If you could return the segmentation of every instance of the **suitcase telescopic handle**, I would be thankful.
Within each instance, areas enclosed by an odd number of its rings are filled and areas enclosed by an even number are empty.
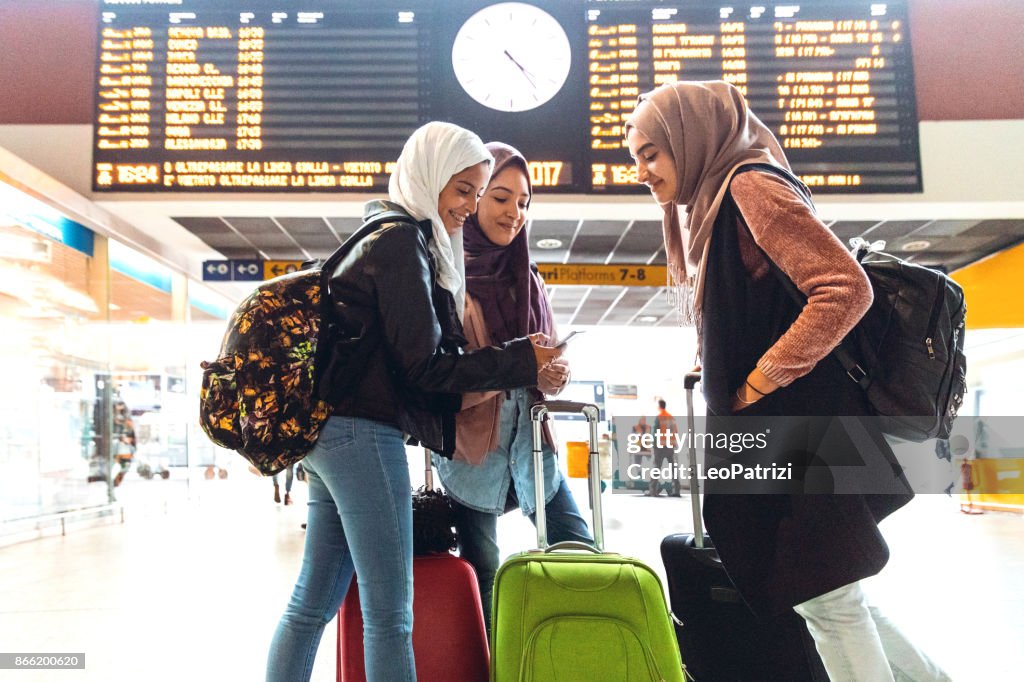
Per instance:
[[[432,455],[430,449],[424,446],[425,463],[424,480],[424,488],[427,492],[433,490],[434,486],[433,482],[432,459]]]
[[[543,406],[547,412],[556,413],[581,414],[588,417],[588,421],[596,422],[600,419],[599,408],[595,405],[576,401],[558,400],[553,400],[535,404],[534,407]],[[587,411],[592,411],[594,416],[592,421]]]
[[[684,388],[686,393],[687,415],[687,422],[689,433],[688,469],[690,488],[691,505],[693,518],[695,546],[701,550],[704,546],[704,537],[700,496],[700,486],[697,474],[697,463],[695,441],[695,420],[693,398],[694,387],[701,381],[701,374],[697,372],[688,372],[684,378]]]
[[[582,414],[587,419],[590,433],[589,448],[588,477],[590,504],[593,516],[593,526],[594,546],[598,552],[603,551],[604,543],[601,499],[597,425],[600,418],[600,410],[596,405],[570,401],[551,401],[535,403],[531,409],[531,415],[533,434],[533,452],[535,487],[535,509],[538,549],[548,550],[545,500],[542,431],[542,424],[549,412],[561,413]]]

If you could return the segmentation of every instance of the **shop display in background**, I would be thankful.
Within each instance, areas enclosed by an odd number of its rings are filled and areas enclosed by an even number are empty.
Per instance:
[[[106,479],[104,464],[108,450],[102,437],[102,387],[105,380],[111,381],[113,396],[111,403],[112,423],[110,446],[114,466],[113,486],[119,486],[135,461],[135,472],[144,479],[170,479],[171,467],[184,467],[188,465],[187,448],[187,402],[184,378],[166,375],[138,373],[133,374],[97,375],[97,408],[93,423],[94,438],[97,444],[93,452],[91,468],[90,481]]]
[[[187,446],[197,397],[188,395],[185,378],[192,341],[215,327],[219,336],[230,301],[127,246],[99,236],[45,204],[0,181],[0,316],[6,327],[0,338],[0,360],[5,368],[5,390],[0,395],[0,534],[22,531],[34,517],[102,506],[114,501],[151,504],[188,496],[189,466],[216,462],[216,453],[189,461]],[[171,292],[175,287],[188,288],[179,309]],[[146,478],[169,481],[154,485]]]
[[[0,340],[0,360],[5,368],[5,389],[0,396],[0,465],[5,473],[0,479],[0,521],[25,518],[108,502],[106,487],[88,486],[89,465],[95,445],[90,434],[94,398],[92,373],[106,361],[102,348],[94,343],[89,328],[105,319],[104,306],[97,298],[93,276],[92,240],[80,226],[60,223],[59,217],[32,203],[24,203],[27,220],[15,220],[10,212],[24,205],[16,199],[21,195],[7,188],[0,214],[0,316],[6,322]]]

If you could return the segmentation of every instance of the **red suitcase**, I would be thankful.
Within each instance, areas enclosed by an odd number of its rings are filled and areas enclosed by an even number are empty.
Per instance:
[[[449,553],[440,553],[413,557],[414,602],[413,645],[418,682],[488,682],[490,662],[486,627],[483,620],[478,581],[474,570],[468,562]],[[338,613],[337,682],[365,682],[363,627],[357,583],[355,578]],[[427,489],[433,488],[428,456]]]

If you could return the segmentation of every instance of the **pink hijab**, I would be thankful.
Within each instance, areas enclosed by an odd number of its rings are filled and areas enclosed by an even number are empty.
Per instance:
[[[721,81],[679,82],[664,85],[640,96],[637,107],[626,122],[626,132],[635,127],[661,151],[670,153],[676,164],[678,186],[674,201],[663,205],[663,235],[668,258],[670,285],[680,288],[679,303],[685,324],[696,324],[699,319],[707,257],[713,227],[720,205],[733,174],[740,166],[755,163],[767,163],[790,171],[790,166],[779,143],[771,132],[749,109],[741,93],[733,85]],[[686,206],[685,222],[680,223],[678,205]]]
[[[552,335],[552,313],[543,282],[531,264],[527,228],[523,227],[508,246],[498,246],[489,240],[478,223],[478,214],[474,213],[465,222],[463,236],[467,293],[480,307],[491,342],[500,343],[537,332]],[[493,181],[506,168],[512,166],[519,168],[526,178],[528,192],[532,198],[532,185],[527,161],[517,149],[500,142],[490,142],[485,145],[494,157]]]

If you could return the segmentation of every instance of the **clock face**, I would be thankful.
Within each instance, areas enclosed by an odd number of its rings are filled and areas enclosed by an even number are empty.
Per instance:
[[[557,94],[565,82],[571,66],[571,50],[567,35],[556,19],[540,8],[522,2],[505,2],[492,5],[478,11],[463,24],[455,38],[452,53],[453,68],[460,85],[476,102],[498,111],[521,112],[541,106]]]

